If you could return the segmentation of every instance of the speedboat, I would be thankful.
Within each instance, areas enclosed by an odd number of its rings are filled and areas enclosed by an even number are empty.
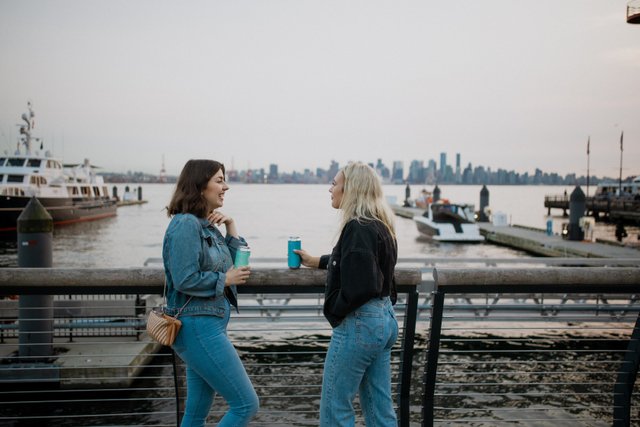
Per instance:
[[[22,115],[24,123],[20,125],[20,133],[17,151],[12,155],[0,155],[0,232],[8,232],[15,231],[17,227],[17,219],[31,198],[35,197],[50,214],[55,225],[65,224],[111,217],[117,214],[116,200],[109,196],[108,189],[101,176],[96,175],[94,168],[86,158],[83,164],[64,165],[61,160],[53,157],[50,152],[43,152],[42,140],[31,135],[34,125],[34,113],[29,102],[28,106],[29,112]],[[40,142],[40,150],[33,150],[32,144]]]
[[[457,204],[439,201],[429,204],[423,215],[418,215],[413,217],[419,232],[425,236],[437,241],[450,242],[482,242],[486,239],[480,233],[479,227],[475,222],[473,205],[463,204]]]

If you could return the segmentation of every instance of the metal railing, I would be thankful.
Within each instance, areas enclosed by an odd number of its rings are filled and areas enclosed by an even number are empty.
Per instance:
[[[46,357],[21,355],[22,337],[6,337],[0,348],[0,424],[18,422],[46,425],[175,425],[176,411],[185,398],[185,369],[179,361],[174,369],[170,350],[148,340],[145,333],[140,341],[134,337],[144,328],[145,314],[151,307],[138,306],[126,320],[130,334],[101,338],[53,336],[52,354]],[[323,363],[331,332],[330,327],[322,315],[322,297],[326,272],[315,270],[254,269],[249,284],[239,287],[241,312],[233,318],[228,330],[261,399],[261,410],[252,425],[316,425]],[[122,295],[141,294],[140,301],[147,301],[149,295],[161,295],[163,288],[163,270],[155,268],[123,269],[19,269],[0,269],[0,295],[98,295],[102,293]],[[392,351],[392,384],[400,425],[409,426],[412,391],[411,386],[417,303],[417,287],[422,275],[415,269],[397,269],[396,281],[404,302],[395,306],[401,326],[400,338]],[[5,322],[13,321],[12,330],[20,332],[20,323],[41,319],[1,316]],[[219,401],[210,413],[210,421],[216,421],[225,410]],[[47,331],[30,331],[38,335]],[[174,385],[174,371],[178,380]]]
[[[640,307],[636,304],[628,305],[629,300],[637,301],[637,295],[640,291],[640,270],[636,268],[569,268],[546,269],[436,269],[434,273],[435,283],[427,356],[425,362],[423,404],[423,422],[425,426],[487,423],[498,425],[546,421],[550,422],[588,424],[600,419],[604,425],[627,426],[639,423],[640,401],[633,393],[638,367],[638,341],[640,337]],[[541,323],[540,318],[505,312],[491,319],[493,323],[479,323],[459,315],[451,305],[458,298],[483,292],[516,298],[533,296],[547,302],[542,306],[549,312],[560,309],[559,297],[575,296],[577,310],[563,319],[547,317],[546,323]],[[618,318],[588,314],[581,305],[604,294],[624,300],[622,307],[610,307],[619,310]]]
[[[637,360],[640,272],[638,260],[553,259],[549,258],[448,260],[403,259],[397,271],[401,294],[396,309],[403,330],[392,355],[392,385],[401,425],[537,425],[540,421],[595,425],[630,425],[638,422]],[[169,349],[158,346],[140,334],[146,312],[162,290],[162,270],[158,268],[133,269],[0,269],[0,295],[64,295],[139,294],[141,303],[126,318],[129,335],[97,337],[54,336],[52,357],[19,356],[19,338],[14,336],[0,344],[0,424],[19,423],[64,426],[95,425],[176,425],[176,395],[181,406],[185,397],[184,368],[179,362],[174,370]],[[241,287],[241,313],[233,316],[228,330],[261,399],[261,410],[252,425],[317,425],[322,367],[331,331],[321,312],[324,272],[305,269],[254,268],[250,284]],[[217,422],[225,407],[216,400],[208,422]],[[10,322],[0,306],[0,322]],[[19,332],[20,318],[12,329]],[[572,262],[585,267],[565,267]],[[177,373],[177,395],[173,374]],[[364,425],[359,415],[356,425]]]

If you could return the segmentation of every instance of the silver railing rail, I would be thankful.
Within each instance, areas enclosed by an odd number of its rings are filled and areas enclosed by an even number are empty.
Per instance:
[[[640,356],[640,308],[638,302],[640,287],[640,268],[587,268],[567,267],[541,269],[455,269],[439,268],[434,271],[435,284],[427,356],[425,363],[423,405],[423,426],[481,424],[502,425],[530,421],[563,423],[588,424],[595,420],[616,426],[638,425],[640,402],[634,391]],[[451,300],[482,292],[493,293],[514,298],[537,298],[544,301],[544,309],[551,312],[560,308],[563,296],[578,296],[575,306],[606,295],[614,308],[620,299],[618,317],[594,316],[586,310],[578,310],[562,320],[549,315],[544,323],[537,317],[534,322],[530,315],[507,313],[482,324],[460,316],[448,305]]]
[[[96,269],[10,268],[0,270],[0,295],[57,295],[53,318],[34,318],[28,313],[42,313],[41,307],[30,307],[26,317],[22,307],[0,313],[0,424],[23,423],[34,425],[76,426],[81,425],[175,425],[184,401],[184,368],[178,359],[175,366],[171,351],[150,341],[144,332],[145,315],[162,292],[164,273],[158,268]],[[240,354],[261,399],[261,409],[253,425],[317,425],[322,367],[331,331],[322,314],[322,293],[326,273],[318,270],[254,269],[248,284],[239,287],[242,313],[233,316],[228,332]],[[417,302],[417,288],[422,276],[417,269],[397,269],[396,281],[404,302],[396,306],[401,326],[401,336],[392,352],[392,384],[400,425],[409,426],[411,398],[417,391],[411,389],[412,362]],[[102,327],[119,328],[121,333],[101,336],[51,332],[57,328],[65,331],[71,327],[55,315],[64,313],[68,318],[71,304],[74,310],[81,306],[83,315],[72,319],[85,330]],[[105,306],[82,298],[110,294],[111,309],[118,311],[117,316],[104,315]],[[220,419],[224,406],[220,401],[211,409],[210,420]],[[131,305],[129,295],[136,295],[141,305]],[[0,302],[19,305],[20,300],[7,298]],[[37,329],[34,324],[51,327]],[[43,336],[51,336],[49,343]]]
[[[402,425],[441,424],[527,425],[541,422],[610,424],[624,416],[613,415],[630,409],[629,422],[636,423],[640,405],[634,383],[637,370],[637,326],[640,285],[638,262],[602,260],[601,265],[627,265],[623,267],[562,267],[529,263],[527,267],[489,259],[477,261],[478,269],[447,262],[452,268],[426,266],[423,258],[422,267],[400,262],[398,271],[402,292],[396,310],[403,327],[392,360],[393,388]],[[176,407],[184,406],[184,368],[179,362],[174,370],[170,351],[149,341],[143,329],[145,314],[163,292],[161,268],[117,269],[0,269],[0,295],[55,294],[53,318],[72,313],[75,325],[54,336],[51,356],[20,354],[20,323],[42,319],[20,318],[19,301],[0,298],[0,424],[75,426],[104,425],[176,425]],[[316,425],[323,361],[331,331],[321,312],[324,272],[304,269],[297,271],[268,267],[254,269],[250,285],[241,287],[241,315],[233,316],[228,331],[261,397],[261,410],[253,425]],[[224,407],[217,400],[209,418],[215,423]],[[107,323],[121,331],[100,336],[91,330],[105,330]],[[104,309],[121,310],[115,318],[105,315]],[[589,265],[593,260],[572,260],[580,265]],[[35,340],[46,331],[30,331]],[[414,288],[418,282],[422,292],[419,298]],[[177,377],[178,393],[174,384],[174,371]],[[490,297],[500,295],[497,303]]]

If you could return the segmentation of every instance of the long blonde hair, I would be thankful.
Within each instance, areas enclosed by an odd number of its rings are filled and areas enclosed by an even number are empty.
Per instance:
[[[368,165],[361,162],[353,162],[342,168],[341,171],[344,177],[344,183],[342,199],[339,207],[341,211],[342,217],[340,228],[341,231],[347,223],[354,219],[360,222],[365,222],[375,220],[381,221],[386,227],[394,239],[396,238],[393,219],[394,215],[386,200],[385,200],[380,179],[374,169]]]

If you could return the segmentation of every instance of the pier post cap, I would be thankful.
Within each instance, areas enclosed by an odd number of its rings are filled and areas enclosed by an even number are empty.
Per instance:
[[[487,194],[489,193],[489,191],[486,186],[486,184],[483,184],[483,186],[480,192],[482,194],[480,195]]]
[[[34,195],[27,204],[17,219],[17,231],[20,233],[47,233],[53,231],[53,219],[49,213]]]
[[[570,195],[570,202],[582,202],[586,201],[586,197],[579,185],[577,185]]]

